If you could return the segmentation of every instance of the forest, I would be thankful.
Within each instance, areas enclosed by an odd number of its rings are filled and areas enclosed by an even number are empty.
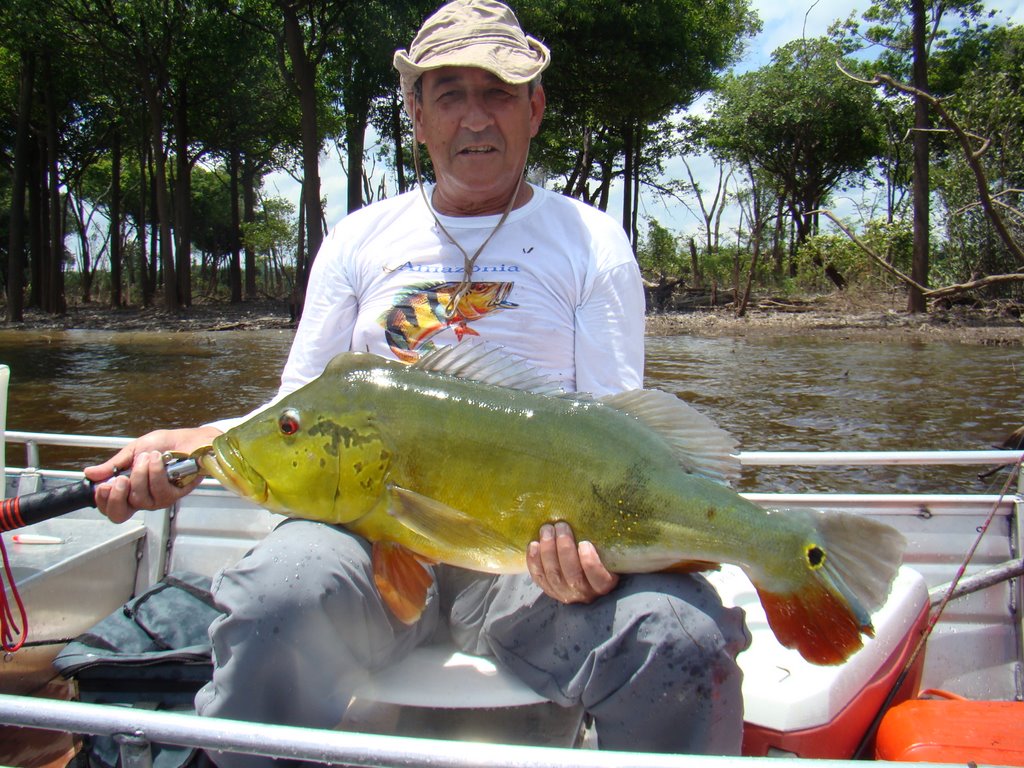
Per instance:
[[[753,294],[883,288],[904,292],[910,313],[953,300],[1018,301],[1024,284],[1024,33],[971,0],[880,0],[860,16],[834,20],[827,35],[786,43],[760,68],[737,72],[736,66],[761,24],[747,0],[522,0],[512,4],[524,28],[553,49],[553,64],[543,76],[548,108],[526,170],[530,180],[608,211],[623,222],[656,306],[669,309],[677,291],[728,291],[739,314]],[[19,322],[28,307],[59,316],[70,303],[181,308],[202,300],[239,302],[260,297],[286,298],[300,310],[306,274],[329,225],[320,171],[325,160],[339,163],[347,180],[345,209],[350,211],[413,187],[411,132],[390,60],[437,4],[414,0],[7,0],[0,9],[0,278],[7,322]],[[643,212],[642,196],[681,202],[701,224],[686,234]],[[295,179],[296,200],[269,193],[264,180],[277,173]],[[712,158],[716,182],[694,172],[697,157]]]

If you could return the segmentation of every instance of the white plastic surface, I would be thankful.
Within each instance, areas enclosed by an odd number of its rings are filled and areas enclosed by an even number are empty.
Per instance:
[[[358,699],[408,706],[443,708],[494,708],[529,705],[547,701],[510,674],[502,671],[488,658],[468,655],[457,651],[449,643],[419,647],[401,662],[381,671],[355,692]]]
[[[872,617],[876,638],[864,637],[864,647],[843,664],[835,666],[818,666],[804,660],[797,651],[785,648],[775,639],[753,586],[740,569],[733,566],[723,566],[721,571],[707,575],[727,605],[742,607],[746,613],[746,623],[753,637],[751,647],[737,658],[744,673],[743,692],[746,722],[782,732],[798,731],[828,724],[864,689],[891,654],[902,643],[928,601],[927,587],[922,576],[907,566],[901,567],[886,603]]]

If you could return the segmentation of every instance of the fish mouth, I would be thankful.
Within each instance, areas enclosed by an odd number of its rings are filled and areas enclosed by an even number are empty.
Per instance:
[[[268,494],[268,487],[264,478],[252,469],[251,465],[242,456],[233,439],[226,435],[221,435],[214,439],[213,444],[199,455],[193,455],[203,472],[214,478],[230,491],[261,504],[266,501]]]

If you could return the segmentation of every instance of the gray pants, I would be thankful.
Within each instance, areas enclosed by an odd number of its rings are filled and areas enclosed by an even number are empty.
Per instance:
[[[742,729],[741,673],[734,658],[749,642],[741,609],[725,609],[714,591],[702,577],[659,574],[624,576],[613,592],[589,605],[565,606],[545,596],[527,576],[485,576],[443,566],[434,567],[436,584],[420,622],[408,627],[395,620],[380,600],[373,582],[368,543],[342,529],[297,519],[284,522],[240,562],[214,579],[214,596],[225,614],[210,626],[215,666],[213,679],[195,698],[200,715],[333,729],[342,719],[354,689],[371,673],[401,658],[417,645],[428,642],[445,620],[457,645],[466,652],[489,655],[540,694],[564,706],[581,704],[594,719],[600,748],[702,754],[739,754]],[[221,766],[283,765],[255,757],[210,755]]]

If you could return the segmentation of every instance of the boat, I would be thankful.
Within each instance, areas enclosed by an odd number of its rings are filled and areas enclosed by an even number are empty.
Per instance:
[[[746,497],[764,506],[846,510],[885,521],[905,533],[909,549],[888,601],[873,617],[877,633],[845,665],[816,668],[774,641],[753,590],[740,571],[726,567],[711,576],[725,601],[744,607],[754,642],[739,658],[744,671],[745,729],[744,756],[718,758],[593,750],[592,732],[581,712],[566,711],[544,701],[483,658],[467,656],[444,644],[422,648],[400,665],[371,678],[357,693],[351,727],[334,731],[245,723],[101,702],[84,684],[65,682],[53,669],[54,659],[66,644],[172,573],[211,574],[234,562],[281,519],[207,480],[173,508],[141,513],[119,526],[87,508],[16,530],[42,544],[16,543],[11,532],[4,533],[11,571],[29,618],[29,642],[0,665],[0,757],[8,765],[64,765],[76,746],[69,734],[105,735],[116,740],[122,766],[150,766],[155,745],[176,745],[346,765],[455,767],[572,766],[754,766],[771,758],[771,766],[842,765],[877,755],[876,735],[887,714],[933,690],[979,702],[1021,702],[1024,677],[1022,643],[1020,525],[1024,488],[1016,474],[1024,450],[864,452],[740,452],[739,461],[746,466],[864,467],[962,465],[974,472],[995,472],[996,485],[975,493],[799,493],[747,492]],[[80,472],[44,468],[44,452],[60,446],[115,451],[131,438],[8,431],[0,431],[10,455],[21,451],[24,461],[4,467],[5,496],[20,496],[82,480]],[[4,747],[32,738],[46,746],[46,755],[30,760],[3,754]],[[1024,764],[1024,756],[980,750],[974,763]],[[964,766],[966,758],[936,761]],[[891,764],[911,764],[896,754]]]

